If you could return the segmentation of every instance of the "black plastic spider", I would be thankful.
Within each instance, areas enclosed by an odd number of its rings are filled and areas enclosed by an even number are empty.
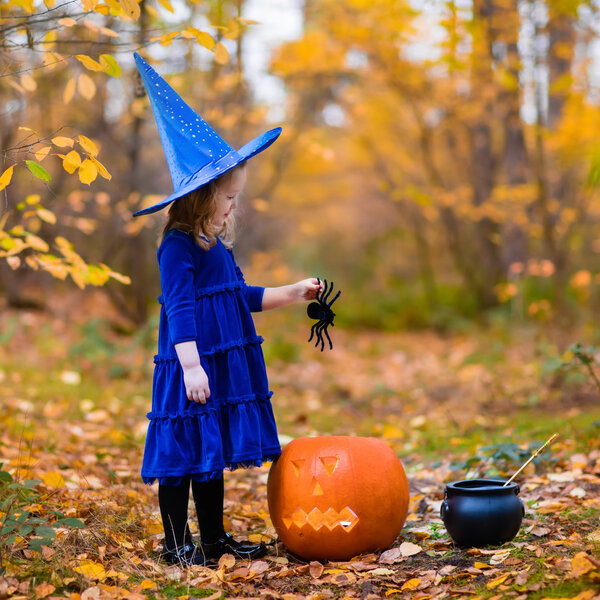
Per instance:
[[[333,322],[335,314],[330,308],[340,295],[342,291],[338,291],[334,298],[329,302],[327,302],[333,290],[333,281],[328,288],[327,280],[324,280],[324,287],[322,291],[317,293],[316,298],[317,302],[310,303],[307,308],[307,313],[310,318],[319,320],[311,328],[311,334],[308,342],[312,341],[314,335],[316,337],[315,348],[321,343],[321,351],[324,351],[325,342],[322,334],[324,333],[328,340],[330,349],[333,349],[332,341],[327,331],[328,325],[334,326]],[[318,279],[319,284],[322,282]]]

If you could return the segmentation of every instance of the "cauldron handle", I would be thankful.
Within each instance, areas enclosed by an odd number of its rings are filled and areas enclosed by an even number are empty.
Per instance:
[[[441,504],[440,507],[440,516],[443,520],[449,509],[448,503],[446,497]]]

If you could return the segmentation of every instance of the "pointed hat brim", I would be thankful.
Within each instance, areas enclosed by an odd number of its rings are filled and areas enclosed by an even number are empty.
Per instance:
[[[174,201],[217,178],[266,149],[278,138],[282,131],[281,126],[268,131],[248,142],[238,150],[230,152],[223,157],[206,165],[192,175],[188,182],[171,195],[157,203],[134,213],[134,217],[151,214],[164,208]]]

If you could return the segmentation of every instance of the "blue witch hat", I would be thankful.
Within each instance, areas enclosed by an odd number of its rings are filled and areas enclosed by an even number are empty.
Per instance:
[[[150,100],[174,187],[174,192],[163,200],[147,208],[135,212],[134,216],[150,214],[160,210],[175,200],[211,181],[270,146],[281,133],[281,127],[274,128],[248,142],[237,151],[227,144],[200,116],[196,114],[164,80],[139,54],[134,53],[135,61]]]

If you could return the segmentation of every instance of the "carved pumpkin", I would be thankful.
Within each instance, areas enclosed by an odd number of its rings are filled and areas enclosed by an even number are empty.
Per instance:
[[[268,480],[268,502],[271,519],[280,539],[292,553],[309,560],[346,560],[361,553],[385,548],[392,544],[402,528],[407,515],[409,496],[408,484],[402,464],[388,445],[376,438],[332,436],[298,438],[286,445],[279,459],[272,465]]]

